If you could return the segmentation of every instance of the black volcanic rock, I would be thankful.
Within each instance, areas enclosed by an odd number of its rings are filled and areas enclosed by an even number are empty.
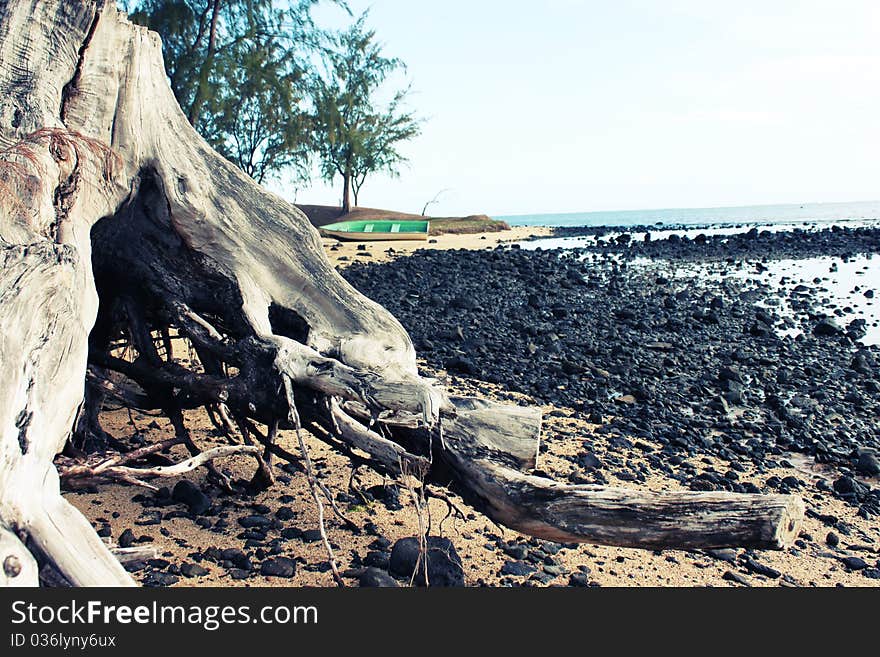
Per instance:
[[[447,587],[459,587],[464,586],[462,562],[452,542],[446,538],[434,536],[427,536],[427,581],[430,586]],[[397,540],[391,551],[389,567],[390,572],[401,577],[409,579],[416,571],[416,567],[419,562],[419,541],[417,537],[409,537]],[[423,559],[414,580],[418,586],[425,586],[425,569]]]
[[[180,480],[174,487],[172,493],[172,499],[188,506],[191,513],[198,515],[203,514],[211,508],[211,500],[197,485],[187,480]]]
[[[420,348],[428,373],[442,369],[479,387],[487,382],[526,396],[525,403],[546,404],[572,409],[610,435],[646,435],[641,442],[657,453],[649,468],[661,470],[699,453],[759,464],[793,450],[848,470],[829,477],[837,496],[871,514],[880,503],[880,493],[852,477],[871,474],[871,456],[856,457],[857,450],[880,450],[875,418],[880,416],[880,384],[874,374],[880,355],[879,347],[854,342],[862,324],[847,322],[820,305],[818,285],[754,277],[761,259],[880,253],[880,230],[841,228],[837,231],[753,232],[702,240],[636,239],[623,244],[609,239],[570,251],[497,248],[490,251],[422,251],[383,264],[356,263],[342,271],[342,276],[397,317]],[[574,479],[589,474],[589,484],[606,472],[636,479],[641,475],[608,460],[633,450],[633,442],[610,445],[610,454],[574,456]],[[689,488],[759,492],[754,484],[723,476],[708,478],[681,472],[682,483]],[[598,235],[620,231],[588,228],[557,233]],[[778,481],[779,491],[794,491],[800,483]],[[750,274],[746,277],[731,277],[736,270]],[[781,327],[798,336],[778,333]],[[793,315],[782,312],[790,303]]]

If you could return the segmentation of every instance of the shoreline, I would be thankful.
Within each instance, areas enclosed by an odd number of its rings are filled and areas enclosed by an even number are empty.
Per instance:
[[[524,226],[498,231],[465,234],[449,233],[430,236],[427,240],[399,241],[353,242],[340,241],[333,238],[321,237],[325,253],[333,265],[346,266],[354,262],[365,260],[378,263],[387,262],[398,256],[411,254],[420,250],[490,250],[501,244],[551,236],[551,228]]]

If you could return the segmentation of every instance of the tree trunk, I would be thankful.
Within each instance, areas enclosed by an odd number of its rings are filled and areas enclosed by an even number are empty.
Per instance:
[[[348,214],[351,210],[351,205],[350,201],[352,176],[349,169],[346,169],[343,175],[343,184],[342,207],[343,214]]]
[[[188,114],[188,118],[191,125],[196,126],[199,120],[206,93],[208,83],[208,79],[212,68],[216,51],[217,26],[219,17],[220,0],[214,0],[211,15],[208,46],[205,59],[202,63],[199,73],[198,83],[196,89],[194,98]]]
[[[179,440],[197,455],[183,423],[182,409],[206,406],[228,426],[266,442],[267,452],[283,454],[271,442],[276,429],[306,427],[341,449],[356,448],[373,467],[394,476],[408,473],[452,480],[491,518],[526,533],[557,539],[645,546],[784,546],[797,532],[803,505],[796,497],[682,493],[656,495],[560,484],[528,473],[536,467],[541,422],[538,410],[451,398],[434,381],[418,376],[414,346],[397,319],[342,280],[324,255],[318,233],[298,209],[265,191],[209,147],[188,122],[167,85],[158,35],[128,22],[111,0],[0,0],[0,363],[0,562],[12,559],[1,583],[36,583],[35,566],[25,543],[50,562],[74,585],[131,585],[133,581],[82,516],[61,497],[54,458],[65,446],[80,410],[89,363],[89,382],[139,408],[163,409],[173,421]],[[194,344],[205,370],[192,370],[161,356],[153,337],[171,329]],[[125,335],[138,358],[120,358],[111,346]],[[174,468],[152,468],[150,476],[180,472]],[[203,463],[208,452],[187,462]],[[269,427],[263,436],[254,423]]]

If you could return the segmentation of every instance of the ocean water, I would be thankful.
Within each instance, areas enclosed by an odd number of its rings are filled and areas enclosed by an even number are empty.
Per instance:
[[[621,227],[643,225],[684,226],[717,226],[791,224],[823,224],[880,221],[880,200],[867,202],[793,204],[728,207],[585,212],[556,214],[540,214],[501,216],[494,217],[515,226],[551,226],[555,227],[594,226],[617,226]]]

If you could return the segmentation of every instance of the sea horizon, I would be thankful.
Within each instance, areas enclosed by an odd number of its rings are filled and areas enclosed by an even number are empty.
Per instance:
[[[664,208],[637,210],[613,210],[555,213],[533,213],[510,215],[493,215],[493,218],[504,221],[513,226],[540,226],[563,227],[592,226],[622,226],[659,225],[668,226],[689,225],[693,226],[795,223],[824,223],[880,220],[880,200],[872,201],[769,204],[696,208]]]

